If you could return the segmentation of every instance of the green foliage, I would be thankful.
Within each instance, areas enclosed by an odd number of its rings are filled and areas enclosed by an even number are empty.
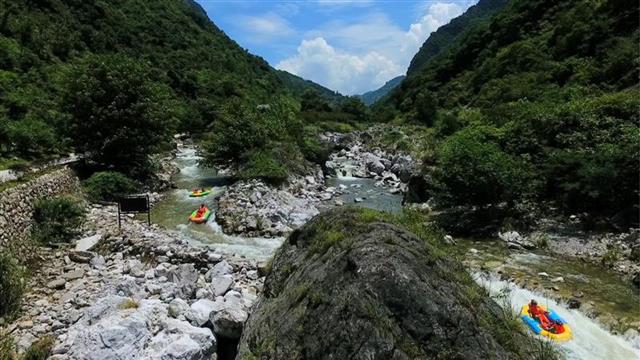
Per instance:
[[[451,204],[481,204],[522,199],[528,197],[544,200],[555,200],[562,209],[572,212],[583,211],[606,217],[623,214],[628,226],[637,223],[637,185],[640,181],[638,111],[640,104],[637,82],[640,56],[638,23],[639,9],[614,0],[593,3],[577,1],[513,0],[492,16],[479,16],[483,19],[460,28],[452,24],[469,22],[469,13],[440,29],[425,44],[412,63],[408,77],[384,103],[376,106],[377,112],[393,107],[405,121],[417,121],[434,127],[439,138],[444,139],[436,161],[443,166],[437,173]],[[466,127],[478,128],[484,126],[495,127],[501,135],[486,142],[483,134],[460,130]],[[434,107],[439,115],[432,124]],[[477,7],[490,5],[488,1],[481,1]],[[456,39],[446,44],[440,38]],[[521,181],[528,181],[530,186],[523,187]]]
[[[341,111],[345,113],[353,115],[356,121],[364,121],[368,120],[368,110],[366,106],[361,99],[355,96],[351,96],[344,101],[341,106]]]
[[[22,357],[22,360],[46,360],[51,354],[52,356],[52,351],[55,340],[52,336],[46,336],[40,339],[39,339],[32,344],[25,352]]]
[[[33,216],[35,223],[32,232],[33,237],[44,244],[53,243],[69,242],[75,236],[79,234],[80,227],[83,223],[85,219],[84,207],[76,200],[69,197],[57,197],[50,199],[42,199],[36,203]]]
[[[324,87],[311,81],[307,80],[282,70],[276,70],[276,74],[280,80],[293,96],[303,101],[310,93],[321,98],[330,105],[336,105],[340,103],[344,100],[344,97],[339,93]]]
[[[204,142],[205,160],[211,164],[224,164],[231,160],[239,165],[238,177],[242,179],[259,178],[263,179],[274,184],[280,184],[286,180],[289,174],[301,171],[305,165],[305,160],[301,149],[307,145],[307,154],[313,156],[312,152],[319,149],[313,148],[315,144],[305,141],[302,124],[296,116],[296,104],[286,97],[279,97],[265,107],[251,107],[240,104],[231,104],[223,109],[215,124],[215,131],[210,134]]]
[[[446,139],[440,147],[438,155],[438,165],[441,170],[436,173],[436,178],[441,187],[440,197],[448,203],[471,205],[483,205],[492,204],[504,201],[510,202],[527,193],[527,184],[530,177],[526,170],[526,164],[501,150],[496,141],[498,135],[495,129],[486,127],[476,128],[469,127]]]
[[[285,81],[262,59],[248,53],[210,22],[204,10],[194,1],[157,0],[152,5],[146,0],[126,0],[115,2],[99,2],[48,0],[27,2],[4,1],[0,7],[0,126],[0,157],[40,158],[75,150],[89,151],[92,159],[136,177],[145,177],[147,163],[145,155],[162,145],[174,129],[200,134],[210,129],[222,106],[231,100],[250,106],[271,102],[272,97],[284,95],[287,87],[295,92],[305,88],[326,89],[307,81]]]
[[[416,113],[414,119],[416,122],[425,124],[430,126],[433,125],[435,119],[437,107],[437,101],[434,96],[430,91],[424,90],[418,94],[413,102],[413,104]]]
[[[308,89],[302,93],[301,100],[301,111],[313,111],[328,112],[332,111],[332,108],[327,100],[318,92],[314,90]]]
[[[249,155],[248,159],[241,169],[238,174],[238,178],[245,180],[257,178],[264,180],[269,183],[275,185],[279,185],[285,182],[288,176],[288,170],[281,162],[279,158],[275,157],[273,152],[263,150],[259,150]]]
[[[110,171],[103,172],[99,172],[94,174],[88,179],[83,182],[83,187],[89,198],[93,201],[115,201],[118,195],[124,195],[136,192],[139,187],[135,181],[118,172]]]
[[[434,125],[436,132],[439,137],[444,138],[453,134],[459,130],[463,127],[461,120],[454,114],[450,112],[446,112],[438,115]]]
[[[19,310],[26,284],[26,274],[24,268],[18,262],[13,255],[7,252],[0,252],[0,292],[2,295],[0,298],[0,317],[14,314]],[[4,346],[6,346],[3,341],[0,349]]]
[[[108,56],[89,56],[73,66],[67,78],[63,103],[65,108],[71,116],[70,127],[76,147],[82,151],[90,154],[92,160],[108,166],[113,166],[134,175],[143,176],[148,166],[148,156],[162,144],[168,142],[173,128],[181,115],[180,105],[173,98],[172,91],[166,86],[151,80],[152,75],[150,66],[123,55],[110,55]]]
[[[0,360],[15,360],[18,358],[15,352],[15,346],[12,336],[3,331],[0,331]]]

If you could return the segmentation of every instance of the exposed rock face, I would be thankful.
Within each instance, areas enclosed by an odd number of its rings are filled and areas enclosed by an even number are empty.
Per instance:
[[[237,359],[251,358],[286,359],[408,359],[426,358],[503,359],[518,357],[520,349],[506,346],[492,331],[504,321],[500,307],[484,295],[459,264],[436,256],[432,247],[414,235],[396,226],[378,221],[382,216],[371,211],[347,207],[322,214],[290,236],[273,260],[273,269],[266,279],[263,296],[246,324],[241,340]]]
[[[57,353],[68,347],[67,357],[75,359],[157,359],[210,359],[216,348],[216,341],[210,329],[191,326],[187,323],[168,317],[168,306],[157,300],[142,300],[137,302],[118,296],[111,296],[99,301],[85,311],[85,318],[77,323],[70,329],[65,341],[56,348]]]
[[[317,204],[322,200],[329,200],[319,197],[324,194],[326,189],[323,184],[322,173],[318,167],[316,174],[305,177],[291,177],[286,187],[278,188],[267,185],[261,181],[255,180],[238,182],[229,187],[219,200],[218,209],[216,213],[216,220],[221,226],[225,233],[236,234],[244,234],[250,236],[276,237],[288,234],[294,229],[301,226],[318,213]]]

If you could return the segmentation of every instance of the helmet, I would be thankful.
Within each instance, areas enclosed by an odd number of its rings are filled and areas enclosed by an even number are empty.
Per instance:
[[[537,304],[536,300],[532,299],[531,301],[531,305],[537,305]]]

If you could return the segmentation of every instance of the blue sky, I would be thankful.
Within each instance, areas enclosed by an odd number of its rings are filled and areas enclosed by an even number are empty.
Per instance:
[[[411,59],[431,32],[463,12],[478,0],[396,0],[261,0],[196,0],[203,6],[214,23],[243,47],[267,60],[271,65],[311,80],[347,95],[357,94],[376,89],[392,78],[405,73]]]

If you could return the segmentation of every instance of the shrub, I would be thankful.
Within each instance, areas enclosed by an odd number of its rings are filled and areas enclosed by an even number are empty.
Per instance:
[[[18,311],[25,288],[25,272],[23,267],[8,253],[0,252],[0,295],[0,316],[10,315],[14,314]]]
[[[89,197],[93,201],[113,201],[120,195],[130,194],[136,191],[139,185],[133,180],[118,172],[109,171],[94,173],[90,178],[84,181],[84,188]]]
[[[492,127],[471,127],[463,130],[446,139],[439,150],[438,157],[439,170],[435,174],[440,189],[439,196],[445,202],[458,205],[481,205],[494,204],[505,201],[510,202],[519,198],[527,192],[527,181],[530,176],[523,162],[503,152],[495,140],[498,135]]]
[[[306,135],[302,140],[300,144],[300,148],[305,158],[310,161],[317,164],[323,165],[329,158],[330,154],[332,150],[332,145],[325,143],[321,143],[315,136],[311,135]]]
[[[54,338],[50,336],[45,336],[32,344],[25,352],[22,359],[25,360],[46,360],[51,354],[54,343]]]
[[[271,152],[262,150],[254,152],[250,155],[247,162],[243,166],[239,172],[238,177],[244,180],[258,178],[275,185],[279,185],[285,182],[288,176],[288,169],[281,163],[280,159],[274,157]]]
[[[84,210],[81,204],[77,201],[68,197],[58,197],[51,199],[44,199],[37,202],[34,211],[34,217],[35,223],[33,231],[33,237],[43,243],[51,243],[68,242],[79,233],[79,228],[84,221],[85,217]]]

